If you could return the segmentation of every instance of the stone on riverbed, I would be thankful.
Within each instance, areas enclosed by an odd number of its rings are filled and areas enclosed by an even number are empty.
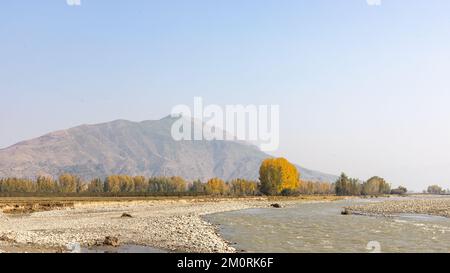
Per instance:
[[[352,212],[346,208],[340,213],[343,215],[352,215]]]
[[[122,218],[133,218],[133,216],[132,215],[127,213],[123,213],[121,217]]]
[[[0,236],[0,241],[10,243],[16,243],[16,240],[9,237],[5,235],[1,235],[3,236]]]
[[[103,243],[103,245],[115,247],[119,247],[120,245],[119,239],[116,237],[111,236],[107,236],[106,238],[105,236],[105,239]]]

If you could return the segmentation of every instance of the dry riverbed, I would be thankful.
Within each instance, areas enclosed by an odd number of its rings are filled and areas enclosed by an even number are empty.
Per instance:
[[[237,251],[230,244],[221,238],[217,232],[217,227],[203,220],[202,216],[214,213],[252,208],[270,207],[274,203],[278,203],[285,207],[301,202],[331,201],[339,198],[330,196],[326,197],[290,198],[272,199],[262,198],[218,199],[204,198],[153,200],[94,200],[70,201],[70,206],[57,206],[49,210],[40,211],[24,210],[26,213],[14,214],[0,212],[0,251],[9,252],[67,252],[67,244],[79,244],[84,247],[91,247],[103,244],[107,236],[118,238],[121,244],[148,246],[175,252],[219,252],[224,253]],[[4,205],[4,212],[11,212],[12,207],[20,210],[20,206],[13,204],[10,199],[8,205]]]

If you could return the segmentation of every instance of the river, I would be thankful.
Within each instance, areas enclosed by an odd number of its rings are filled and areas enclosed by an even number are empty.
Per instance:
[[[450,218],[422,215],[400,215],[391,218],[383,217],[348,215],[341,215],[342,207],[374,201],[354,200],[336,201],[338,202],[299,204],[291,207],[279,209],[252,209],[215,214],[206,216],[208,221],[218,225],[221,234],[226,240],[231,242],[236,249],[247,252],[304,253],[350,253],[381,252],[393,253],[438,252],[450,252]]]

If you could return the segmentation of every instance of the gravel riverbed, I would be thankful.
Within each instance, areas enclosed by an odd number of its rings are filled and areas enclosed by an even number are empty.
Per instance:
[[[25,252],[33,251],[33,247],[39,251],[48,252],[65,252],[68,244],[79,244],[84,247],[91,247],[103,242],[106,236],[117,237],[122,244],[127,244],[148,246],[169,251],[169,252],[232,253],[236,251],[230,244],[221,238],[217,232],[217,227],[205,221],[202,216],[215,213],[253,208],[270,207],[271,202],[266,199],[247,198],[249,199],[185,200],[169,200],[118,202],[84,202],[76,203],[73,208],[31,213],[27,215],[12,215],[0,213],[0,250],[18,252],[22,249]],[[280,202],[285,206],[298,201]],[[121,217],[124,213],[128,214],[132,217]]]
[[[450,197],[429,197],[423,198],[415,197],[402,200],[389,200],[381,202],[370,203],[362,205],[346,207],[345,209],[346,213],[366,215],[385,216],[391,216],[401,214],[418,214],[438,216],[446,217],[450,217]]]

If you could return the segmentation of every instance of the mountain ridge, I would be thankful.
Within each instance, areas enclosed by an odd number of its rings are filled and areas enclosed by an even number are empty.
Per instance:
[[[173,118],[168,116],[159,120],[148,120],[137,122],[120,119],[109,122],[94,124],[85,124],[67,129],[55,131],[33,139],[22,141],[0,150],[0,177],[26,177],[31,178],[40,175],[47,175],[55,177],[63,173],[70,173],[78,175],[84,179],[101,178],[113,174],[120,174],[154,176],[180,176],[191,180],[200,179],[204,181],[210,178],[217,177],[227,180],[237,178],[257,179],[260,164],[263,160],[272,156],[264,153],[252,144],[233,141],[174,141],[170,134]],[[336,176],[297,166],[303,179],[308,180],[335,182]]]

